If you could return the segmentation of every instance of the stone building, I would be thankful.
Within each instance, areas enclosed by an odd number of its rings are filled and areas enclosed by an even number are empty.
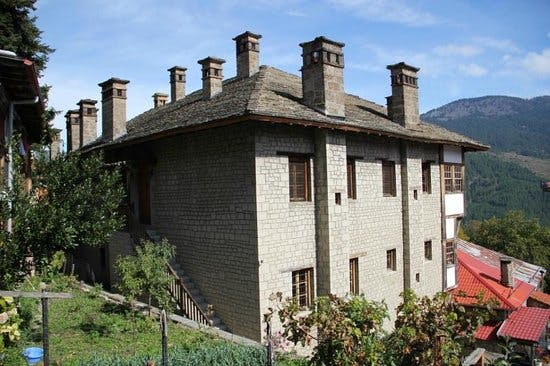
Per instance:
[[[129,197],[129,231],[115,234],[111,249],[130,242],[132,232],[148,232],[151,237],[165,237],[178,248],[175,264],[190,293],[202,308],[210,303],[226,328],[235,333],[259,341],[262,337],[262,315],[268,308],[270,294],[279,291],[307,307],[317,295],[361,293],[371,299],[385,300],[391,311],[398,305],[400,292],[409,287],[420,294],[432,294],[456,285],[455,235],[464,212],[464,152],[488,149],[478,142],[419,120],[417,68],[401,62],[389,66],[391,94],[385,107],[344,92],[344,44],[321,37],[301,44],[303,65],[300,77],[268,66],[260,66],[260,36],[249,32],[236,36],[237,76],[224,80],[223,59],[210,57],[200,60],[203,88],[185,95],[186,68],[176,66],[170,69],[171,96],[154,94],[155,107],[126,122],[125,111],[127,80],[112,78],[100,84],[102,91],[102,136],[83,147],[86,151],[102,149],[110,161],[125,162]],[[75,113],[68,114],[68,126],[72,123]],[[113,262],[109,252],[103,260]]]

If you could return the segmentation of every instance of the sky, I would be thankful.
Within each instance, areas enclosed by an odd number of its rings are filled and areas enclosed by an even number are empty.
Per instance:
[[[77,108],[76,103],[81,99],[96,99],[101,109],[99,83],[113,77],[131,80],[128,86],[127,115],[129,119],[153,107],[152,95],[156,92],[169,93],[169,75],[167,69],[176,65],[187,67],[187,93],[201,88],[200,66],[196,61],[208,56],[224,57],[224,79],[236,75],[234,36],[247,30],[262,35],[260,47],[260,62],[300,76],[301,54],[299,43],[312,40],[319,35],[344,43],[345,64],[344,81],[346,91],[385,106],[385,97],[391,94],[389,72],[385,66],[403,61],[419,68],[419,101],[421,114],[457,99],[493,95],[506,95],[528,98],[550,94],[550,0],[513,1],[367,0],[110,0],[38,0],[35,15],[45,43],[57,50],[51,55],[41,82],[52,86],[49,105],[62,112],[55,118],[54,127],[65,129],[65,111]]]

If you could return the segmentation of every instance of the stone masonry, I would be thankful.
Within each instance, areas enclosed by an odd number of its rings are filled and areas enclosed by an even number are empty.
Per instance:
[[[76,104],[79,105],[79,148],[93,141],[97,138],[97,109],[95,106],[97,102],[96,100],[88,99],[82,99]]]
[[[99,84],[102,89],[102,138],[107,141],[112,140],[126,133],[126,95],[128,80],[124,80],[116,78],[111,78]]]

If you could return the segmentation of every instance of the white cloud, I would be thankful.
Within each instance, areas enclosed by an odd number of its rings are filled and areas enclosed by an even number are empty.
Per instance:
[[[490,37],[478,37],[473,40],[477,45],[486,48],[504,52],[509,53],[516,53],[520,52],[519,47],[512,41],[508,39],[498,39]]]
[[[477,55],[484,51],[480,48],[472,45],[465,44],[461,45],[453,44],[448,44],[448,45],[436,47],[433,50],[436,55],[443,56],[456,56],[469,57]]]
[[[548,48],[543,50],[539,53],[533,52],[529,52],[521,61],[522,66],[528,71],[535,74],[545,76],[550,76],[550,48]]]
[[[474,77],[478,77],[483,76],[487,73],[487,69],[475,63],[471,63],[469,64],[460,64],[458,67],[459,70],[466,75]]]
[[[401,0],[395,0],[391,1],[387,0],[329,0],[330,3],[337,7],[346,9],[350,11],[354,14],[368,21],[375,21],[397,23],[413,26],[428,26],[440,23],[442,21],[430,12],[420,10],[415,7],[409,5],[405,2]]]
[[[305,13],[301,11],[295,10],[289,10],[288,12],[287,10],[285,14],[290,16],[297,17],[307,17],[309,16]]]

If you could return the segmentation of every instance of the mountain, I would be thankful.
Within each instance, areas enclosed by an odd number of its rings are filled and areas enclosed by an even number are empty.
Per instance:
[[[506,96],[485,96],[483,97],[457,100],[421,115],[422,119],[471,137],[490,145],[493,151],[505,151],[514,152],[521,155],[542,158],[550,158],[550,96],[543,96],[530,99],[524,99]]]
[[[466,154],[467,171],[466,176],[466,187],[467,221],[484,219],[494,216],[501,216],[507,211],[512,209],[524,211],[528,217],[538,217],[544,225],[550,225],[550,193],[543,193],[539,183],[544,180],[550,180],[550,96],[544,96],[528,99],[504,96],[486,96],[482,97],[457,100],[421,115],[421,119],[471,137],[491,146],[490,153],[472,153]]]

